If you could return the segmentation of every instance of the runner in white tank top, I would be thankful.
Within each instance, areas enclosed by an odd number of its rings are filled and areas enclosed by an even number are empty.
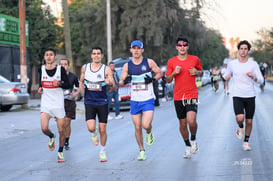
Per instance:
[[[57,158],[57,162],[63,162],[64,160],[63,150],[65,138],[64,129],[64,118],[65,114],[64,107],[64,99],[63,88],[68,90],[69,86],[67,75],[65,70],[63,67],[55,65],[56,53],[54,49],[48,48],[45,52],[44,57],[46,64],[42,66],[39,70],[40,76],[40,88],[38,89],[38,93],[41,94],[41,113],[40,115],[42,132],[49,137],[48,147],[51,152],[55,149],[55,134],[50,131],[49,126],[49,121],[52,117],[56,119],[58,128],[59,136],[59,148]]]

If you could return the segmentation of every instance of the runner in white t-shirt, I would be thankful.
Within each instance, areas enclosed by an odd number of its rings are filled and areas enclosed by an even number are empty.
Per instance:
[[[236,120],[239,126],[236,131],[236,136],[241,140],[245,134],[243,148],[244,151],[250,151],[251,149],[248,143],[252,128],[252,122],[255,110],[255,97],[256,95],[254,87],[254,82],[261,83],[265,80],[264,79],[261,73],[258,65],[255,61],[248,58],[248,56],[251,46],[248,41],[245,40],[240,42],[237,46],[239,54],[239,58],[230,62],[227,69],[226,73],[224,75],[224,79],[229,80],[233,75],[233,82],[231,92],[233,99],[233,103],[234,111],[236,116]],[[245,120],[245,132],[244,129],[244,118]]]

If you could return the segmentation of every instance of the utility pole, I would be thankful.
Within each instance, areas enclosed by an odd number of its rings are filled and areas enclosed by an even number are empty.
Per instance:
[[[19,14],[20,32],[20,75],[21,82],[25,84],[27,89],[28,83],[27,71],[26,54],[26,41],[25,24],[25,0],[19,0]],[[27,107],[27,105],[23,105],[23,107]]]
[[[111,11],[110,0],[106,0],[107,14],[107,63],[109,64],[112,60],[112,45],[111,30]]]
[[[72,57],[71,42],[70,27],[69,16],[67,0],[62,0],[62,5],[64,17],[64,27],[65,49],[66,55],[70,63],[70,66],[73,67],[72,73],[73,72],[75,72],[74,68],[75,68],[73,64]]]

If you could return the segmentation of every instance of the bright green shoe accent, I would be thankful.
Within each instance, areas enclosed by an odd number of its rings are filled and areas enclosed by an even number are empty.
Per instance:
[[[99,144],[99,139],[97,134],[95,133],[94,133],[91,138],[92,143],[96,146]]]
[[[64,162],[64,157],[63,152],[58,152],[58,157],[57,161],[60,162]]]
[[[105,151],[101,151],[100,154],[100,162],[106,162],[107,160],[106,154]]]
[[[48,146],[49,150],[52,151],[55,149],[55,134],[53,133],[54,136],[53,137],[49,139]]]
[[[154,143],[154,137],[152,131],[151,132],[146,134],[146,143],[149,147],[150,146]]]
[[[145,152],[144,150],[141,150],[139,154],[138,159],[140,161],[144,161],[146,159]]]

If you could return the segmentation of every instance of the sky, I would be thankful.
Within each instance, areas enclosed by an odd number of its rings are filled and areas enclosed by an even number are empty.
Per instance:
[[[207,26],[219,30],[222,36],[226,37],[226,42],[232,37],[238,37],[242,40],[247,40],[252,41],[259,38],[259,36],[256,32],[262,28],[269,29],[273,28],[273,11],[272,13],[273,5],[273,0],[214,0],[218,5],[212,4],[210,8],[206,8],[202,14]],[[209,1],[214,1],[212,0],[206,0]]]

